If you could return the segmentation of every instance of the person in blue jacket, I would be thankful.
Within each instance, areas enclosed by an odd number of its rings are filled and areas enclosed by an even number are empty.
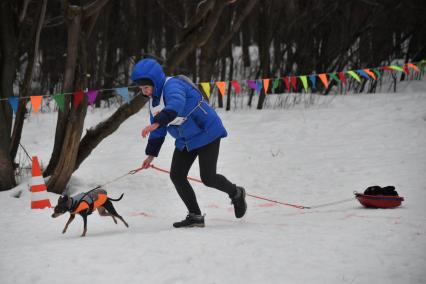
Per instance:
[[[143,162],[142,168],[146,169],[150,167],[153,160],[159,153],[167,132],[176,139],[170,173],[170,177],[179,195],[188,209],[188,215],[184,220],[174,223],[173,227],[204,227],[204,217],[201,213],[194,191],[187,179],[188,173],[194,161],[198,156],[201,179],[204,185],[215,188],[228,194],[232,201],[236,218],[243,217],[247,208],[245,197],[245,189],[232,183],[225,177],[217,173],[217,163],[221,138],[227,137],[227,132],[215,110],[204,100],[201,93],[194,83],[184,76],[166,77],[160,64],[155,59],[142,59],[134,67],[131,78],[141,90],[143,94],[149,98],[150,120],[151,124],[142,129],[142,137],[149,137],[145,152],[147,156]]]

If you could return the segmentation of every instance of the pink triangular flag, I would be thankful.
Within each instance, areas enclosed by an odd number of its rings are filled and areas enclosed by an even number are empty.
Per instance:
[[[89,105],[93,105],[95,103],[96,99],[97,95],[98,97],[99,91],[97,90],[91,90],[87,92],[88,101]]]
[[[237,80],[232,80],[231,85],[232,83],[232,85],[235,90],[236,94],[238,94],[242,91],[241,90],[240,86]]]

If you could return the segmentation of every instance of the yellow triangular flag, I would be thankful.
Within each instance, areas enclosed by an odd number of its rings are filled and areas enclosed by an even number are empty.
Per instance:
[[[44,97],[40,96],[30,96],[31,101],[33,110],[36,114],[39,110],[41,105],[42,99]]]
[[[301,76],[299,77],[302,82],[305,92],[309,91],[308,90],[308,87],[307,76]]]
[[[263,79],[263,85],[265,93],[266,96],[267,92],[269,85],[270,79]]]
[[[226,83],[223,81],[218,81],[220,82],[216,82],[216,86],[217,86],[223,98],[225,94]]]
[[[208,98],[210,98],[210,83],[206,82],[201,82],[203,83],[200,83],[202,87],[203,91],[204,91]]]

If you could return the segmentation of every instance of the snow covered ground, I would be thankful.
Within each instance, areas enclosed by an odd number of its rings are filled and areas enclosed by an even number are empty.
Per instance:
[[[319,283],[426,283],[426,83],[412,82],[397,93],[352,95],[322,98],[316,105],[308,108],[301,106],[292,109],[219,111],[230,136],[222,141],[218,170],[232,181],[241,185],[250,193],[289,203],[311,206],[351,198],[354,190],[361,192],[370,185],[394,185],[401,196],[406,198],[401,207],[393,209],[365,209],[355,200],[315,209],[298,209],[248,197],[248,213],[242,220],[235,220],[229,200],[223,193],[194,183],[199,203],[206,216],[206,228],[174,229],[171,224],[185,217],[186,211],[167,175],[151,169],[129,176],[107,186],[110,197],[125,196],[114,205],[130,225],[129,229],[97,214],[89,216],[87,237],[81,238],[83,222],[78,216],[64,236],[61,232],[69,215],[52,220],[50,210],[31,210],[27,176],[14,190],[0,193],[0,283]],[[148,121],[145,108],[125,123],[99,146],[74,174],[70,184],[72,193],[86,191],[99,184],[103,184],[139,166],[144,158],[145,141],[140,138],[140,130]],[[22,144],[46,166],[53,144],[56,113],[32,115],[24,128]],[[154,161],[155,166],[169,169],[174,140],[168,137],[159,158]],[[86,121],[87,128],[108,117],[112,110],[89,111]],[[189,175],[198,177],[198,166],[196,162]],[[19,199],[11,196],[20,189],[23,193]],[[52,204],[56,204],[57,196],[49,193]]]

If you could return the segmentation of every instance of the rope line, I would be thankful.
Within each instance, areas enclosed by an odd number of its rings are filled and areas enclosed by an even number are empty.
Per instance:
[[[249,196],[253,198],[264,200],[275,203],[283,205],[288,206],[299,209],[310,209],[311,207],[304,206],[300,205],[291,204],[274,200],[267,198],[254,195],[246,193],[247,196]],[[164,173],[170,174],[170,171],[157,167],[152,164],[151,163],[151,168]],[[191,180],[200,183],[202,183],[202,181],[198,179],[188,176],[188,180]]]
[[[247,196],[258,199],[267,201],[286,206],[292,207],[298,209],[315,209],[334,205],[351,201],[355,199],[355,197],[348,199],[341,200],[312,206],[306,206],[294,204],[287,203],[256,195],[246,193]],[[103,186],[110,184],[119,180],[129,175],[133,175],[139,172],[144,169],[141,167],[130,171],[116,178],[101,185],[99,185],[92,189],[91,191],[102,187]],[[170,171],[156,166],[151,163],[150,168],[163,173],[170,174]],[[204,183],[199,179],[188,176],[187,179],[199,183]]]

